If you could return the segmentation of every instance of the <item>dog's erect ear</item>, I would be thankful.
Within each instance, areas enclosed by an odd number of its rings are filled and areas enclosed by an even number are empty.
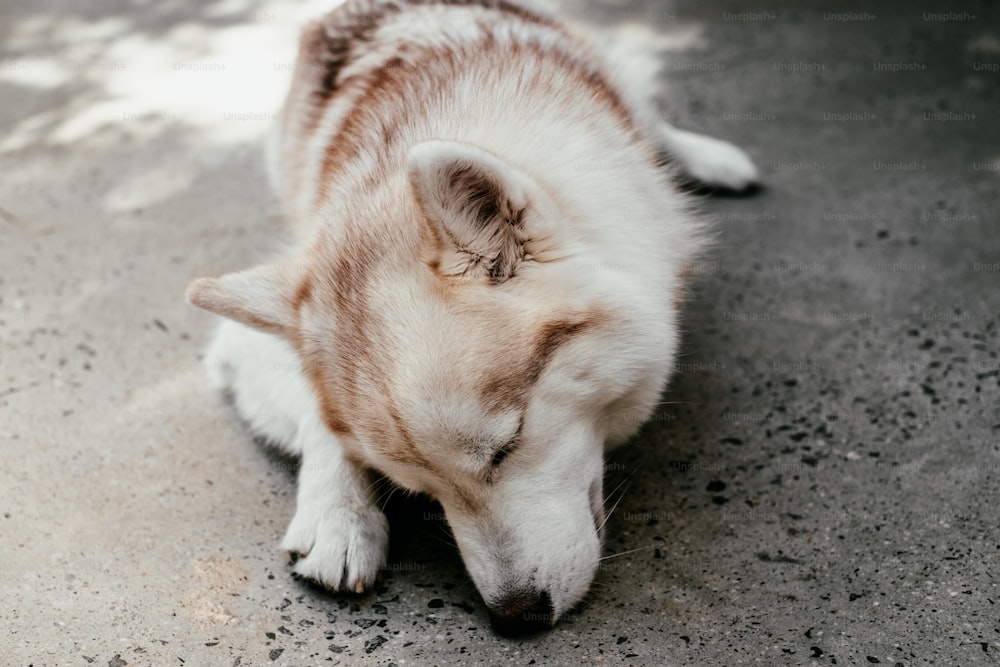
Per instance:
[[[409,153],[408,176],[415,195],[425,215],[436,227],[443,246],[434,261],[436,270],[443,275],[471,278],[483,277],[494,283],[500,283],[512,277],[525,256],[525,217],[531,206],[535,186],[526,175],[486,151],[467,144],[447,141],[429,141],[415,146]]]
[[[296,325],[296,295],[302,291],[303,279],[292,266],[280,263],[260,266],[249,270],[228,274],[218,278],[199,278],[190,283],[187,290],[187,298],[194,305],[254,328],[273,333],[287,333]]]

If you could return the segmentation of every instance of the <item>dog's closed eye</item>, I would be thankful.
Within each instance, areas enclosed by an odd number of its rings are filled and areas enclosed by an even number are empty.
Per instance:
[[[495,469],[500,466],[503,461],[509,453],[512,447],[509,444],[496,451],[491,460],[491,467]]]
[[[491,459],[489,468],[486,471],[485,481],[490,484],[494,483],[494,478],[503,462],[509,454],[516,446],[517,441],[516,439],[507,443],[502,447],[496,451]]]
[[[487,473],[487,481],[492,481],[492,476],[511,452],[520,444],[523,427],[523,416],[515,434],[510,439],[494,452],[490,462],[490,467]]]

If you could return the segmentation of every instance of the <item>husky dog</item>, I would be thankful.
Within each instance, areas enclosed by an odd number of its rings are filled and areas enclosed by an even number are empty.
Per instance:
[[[517,635],[550,627],[585,595],[598,568],[605,511],[602,492],[603,452],[636,433],[667,383],[678,342],[678,311],[690,267],[704,245],[705,229],[675,184],[680,176],[737,190],[757,179],[754,164],[731,144],[675,129],[655,119],[649,96],[654,82],[602,57],[604,51],[542,11],[513,0],[351,0],[305,28],[275,147],[278,189],[294,228],[294,248],[275,261],[249,270],[190,283],[190,302],[226,318],[206,356],[215,385],[231,392],[237,408],[255,432],[302,459],[296,510],[281,547],[299,556],[294,571],[330,589],[360,592],[373,584],[386,556],[389,529],[371,488],[375,470],[409,491],[428,494],[441,503],[466,565],[498,634]]]

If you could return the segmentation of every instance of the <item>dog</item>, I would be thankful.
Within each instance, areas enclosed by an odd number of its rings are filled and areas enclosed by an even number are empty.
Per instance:
[[[191,282],[189,302],[226,318],[205,356],[213,385],[231,393],[237,409],[255,433],[301,459],[295,513],[281,547],[298,556],[293,571],[329,589],[361,593],[372,585],[386,558],[389,530],[371,485],[376,472],[407,490],[439,500],[496,633],[510,636],[546,630],[583,599],[598,569],[605,516],[602,481],[604,451],[632,437],[652,411],[670,375],[678,343],[678,315],[695,260],[706,245],[707,227],[677,184],[685,179],[741,191],[759,178],[752,160],[732,144],[680,130],[658,120],[652,99],[656,74],[608,61],[609,50],[563,24],[552,13],[516,0],[351,0],[305,27],[273,148],[277,189],[293,228],[291,248],[272,262],[241,272]]]

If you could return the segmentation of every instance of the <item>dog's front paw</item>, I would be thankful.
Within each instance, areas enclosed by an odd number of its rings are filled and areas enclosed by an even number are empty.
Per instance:
[[[375,507],[350,507],[330,506],[318,511],[301,507],[296,513],[281,544],[283,549],[299,557],[292,569],[295,573],[330,590],[362,593],[373,585],[379,571],[384,565],[388,548],[389,528],[385,515]]]

